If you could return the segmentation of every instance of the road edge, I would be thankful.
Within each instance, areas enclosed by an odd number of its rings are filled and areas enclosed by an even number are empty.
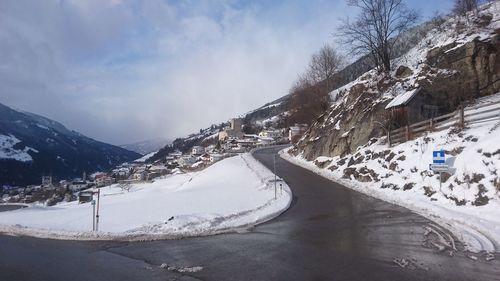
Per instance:
[[[283,192],[282,196],[286,196],[286,200],[282,207],[267,214],[260,216],[254,221],[234,226],[220,228],[211,230],[201,229],[189,232],[169,233],[154,234],[142,233],[136,234],[124,232],[120,233],[99,233],[85,232],[55,231],[40,229],[30,228],[19,225],[0,225],[0,235],[15,236],[24,236],[44,239],[59,240],[90,241],[125,241],[129,242],[138,241],[170,240],[210,236],[221,234],[234,233],[241,233],[260,224],[267,222],[277,217],[286,211],[290,207],[293,196],[291,190],[287,184],[283,181]],[[269,188],[270,180],[274,178],[274,174],[254,157],[252,152],[240,155],[247,164],[248,168],[260,178],[261,182]],[[268,207],[272,206],[274,201],[270,200],[265,204],[254,209],[231,215],[220,217],[221,220],[226,221],[234,219],[241,219],[242,216],[255,217],[257,212],[261,212]]]
[[[464,244],[466,250],[474,253],[485,252],[489,253],[498,252],[500,241],[496,241],[485,234],[480,230],[473,226],[465,224],[450,217],[444,217],[434,213],[430,213],[427,209],[412,204],[388,198],[377,192],[367,192],[366,188],[363,188],[361,184],[357,184],[351,181],[336,178],[326,173],[314,169],[313,164],[302,160],[292,156],[287,153],[288,147],[278,151],[281,158],[290,163],[308,170],[323,177],[324,178],[361,193],[407,209],[430,220],[446,229]]]

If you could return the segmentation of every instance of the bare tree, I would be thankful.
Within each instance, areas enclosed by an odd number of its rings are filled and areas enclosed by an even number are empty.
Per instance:
[[[124,181],[120,183],[117,185],[121,188],[122,192],[125,191],[129,192],[132,186],[129,182],[126,182]]]
[[[326,90],[330,91],[331,82],[334,75],[336,73],[345,65],[345,61],[343,57],[339,54],[336,51],[331,45],[326,44],[317,52],[312,55],[311,60],[309,64],[309,68],[306,74],[312,81],[312,83],[316,84],[322,82],[326,84]]]
[[[300,123],[312,124],[314,120],[328,109],[330,102],[330,98],[329,93],[333,88],[333,80],[334,76],[345,64],[345,60],[341,55],[337,53],[333,46],[329,45],[325,45],[312,56],[305,74],[299,75],[290,92],[290,99],[288,103],[288,107],[289,115],[286,120],[289,124]]]
[[[464,15],[468,12],[473,10],[477,10],[479,2],[479,0],[454,0],[454,4],[453,11],[454,13],[460,15]]]
[[[398,41],[400,34],[406,31],[417,22],[418,16],[417,11],[407,8],[403,0],[347,0],[348,4],[361,10],[357,18],[353,22],[346,18],[338,29],[337,36],[341,43],[349,47],[354,55],[360,55],[369,54],[379,70],[387,71],[391,71],[391,60],[393,57],[393,46]]]

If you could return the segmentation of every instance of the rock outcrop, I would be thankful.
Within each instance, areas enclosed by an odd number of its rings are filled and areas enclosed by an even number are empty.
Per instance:
[[[454,110],[462,103],[475,98],[500,92],[500,30],[479,20],[468,28],[460,32],[440,29],[431,31],[427,37],[406,56],[395,60],[395,72],[382,74],[374,70],[367,72],[356,80],[332,92],[332,96],[340,97],[311,127],[291,152],[295,154],[301,153],[307,160],[313,160],[320,156],[337,156],[355,152],[358,147],[366,144],[373,138],[385,135],[384,126],[388,113],[385,107],[394,97],[416,88],[421,88],[426,95],[425,100],[426,104],[437,105],[450,112]],[[445,22],[445,28],[458,25],[456,18],[453,23]],[[414,58],[415,54],[420,54],[420,59]],[[442,42],[432,42],[439,38]],[[483,12],[478,18],[485,17]]]

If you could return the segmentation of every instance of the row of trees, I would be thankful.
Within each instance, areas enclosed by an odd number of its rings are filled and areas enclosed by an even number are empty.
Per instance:
[[[388,72],[392,70],[391,62],[394,57],[394,48],[403,33],[415,25],[420,15],[413,9],[408,8],[403,0],[346,0],[349,6],[359,9],[359,13],[354,20],[347,18],[343,20],[336,33],[337,41],[342,45],[354,56],[368,55],[377,69],[382,72]],[[334,78],[336,73],[342,69],[346,64],[344,57],[338,53],[332,45],[325,45],[317,52],[312,55],[307,69],[304,74],[300,74],[290,91],[289,110],[290,116],[287,120],[289,124],[298,123],[310,124],[327,109],[330,103],[329,93],[336,87]],[[477,9],[481,0],[454,0],[453,13],[462,15],[469,11]]]

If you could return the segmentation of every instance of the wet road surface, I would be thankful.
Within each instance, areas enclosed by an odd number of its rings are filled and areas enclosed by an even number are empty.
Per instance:
[[[27,206],[21,205],[20,205],[0,204],[0,212],[9,211],[20,209],[25,207]]]
[[[145,242],[83,242],[46,240],[24,237],[0,236],[0,280],[210,280],[381,280],[385,281],[416,280],[494,280],[500,280],[500,261],[487,262],[480,254],[477,261],[470,260],[465,253],[460,251],[451,257],[445,252],[423,247],[425,227],[429,225],[430,221],[403,208],[357,193],[277,157],[277,174],[288,183],[294,194],[292,205],[285,213],[273,220],[242,233],[176,240]],[[258,151],[253,155],[271,169],[275,148]],[[182,268],[200,266],[204,268],[196,272],[181,272]],[[394,264],[393,259],[408,261],[408,265],[403,268]],[[177,268],[171,271],[161,267],[162,263]]]

